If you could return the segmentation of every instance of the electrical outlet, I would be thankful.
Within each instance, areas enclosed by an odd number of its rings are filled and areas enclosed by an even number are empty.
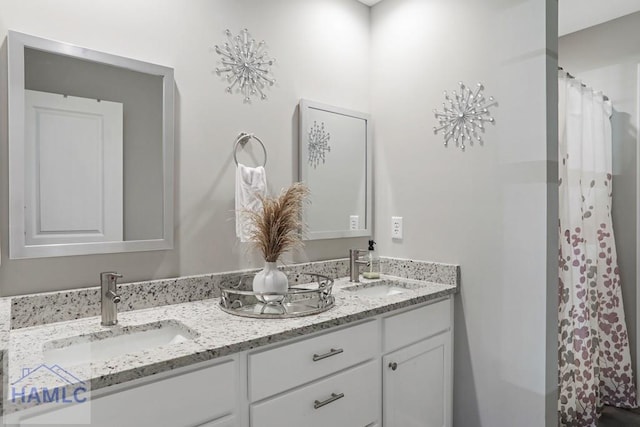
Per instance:
[[[350,230],[357,230],[360,228],[359,225],[359,216],[357,215],[351,215],[350,218]]]
[[[402,239],[403,237],[403,218],[401,217],[392,217],[391,220],[391,235],[392,239]]]

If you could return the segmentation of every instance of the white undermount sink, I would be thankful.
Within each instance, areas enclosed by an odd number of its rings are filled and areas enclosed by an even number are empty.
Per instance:
[[[118,327],[109,330],[49,341],[43,344],[43,352],[46,363],[67,366],[106,360],[127,354],[183,342],[196,338],[199,334],[195,332],[176,320],[165,320],[141,325]]]
[[[417,289],[422,287],[422,285],[412,283],[396,281],[397,280],[381,280],[383,281],[368,283],[363,283],[356,285],[346,287],[343,289],[356,295],[375,298],[387,297],[404,293],[411,290]]]

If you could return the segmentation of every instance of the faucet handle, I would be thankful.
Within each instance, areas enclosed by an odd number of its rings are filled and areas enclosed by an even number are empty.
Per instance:
[[[103,288],[103,292],[105,292],[105,296],[110,298],[115,305],[121,302],[121,298],[116,291],[117,279],[123,277],[123,275],[116,272],[101,272],[100,275],[101,281]]]
[[[118,278],[122,278],[123,276],[122,274],[115,272],[101,272],[100,275],[101,281],[108,280],[112,280],[116,281]]]

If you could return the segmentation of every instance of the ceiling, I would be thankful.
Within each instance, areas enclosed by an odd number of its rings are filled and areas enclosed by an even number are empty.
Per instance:
[[[627,15],[640,11],[640,0],[559,0],[559,37]],[[366,5],[373,6],[383,0],[356,0]]]
[[[561,36],[612,20],[635,12],[640,11],[640,0],[559,0],[559,36]]]

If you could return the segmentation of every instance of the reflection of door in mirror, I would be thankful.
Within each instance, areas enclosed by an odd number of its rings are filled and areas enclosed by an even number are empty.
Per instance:
[[[25,90],[25,237],[27,245],[84,242],[119,241],[123,239],[122,193],[123,111],[122,103],[67,96],[39,91]]]
[[[123,104],[123,166],[120,170],[123,174],[122,200],[124,221],[123,240],[155,239],[162,236],[163,228],[161,211],[163,199],[162,174],[162,123],[163,103],[162,78],[157,76],[49,52],[25,48],[25,89],[41,91],[96,100],[117,102]]]
[[[308,228],[308,239],[371,236],[371,177],[369,139],[370,118],[367,114],[330,106],[302,99],[300,105],[300,131],[299,160],[300,180],[309,185],[311,203],[305,211],[305,222]]]

